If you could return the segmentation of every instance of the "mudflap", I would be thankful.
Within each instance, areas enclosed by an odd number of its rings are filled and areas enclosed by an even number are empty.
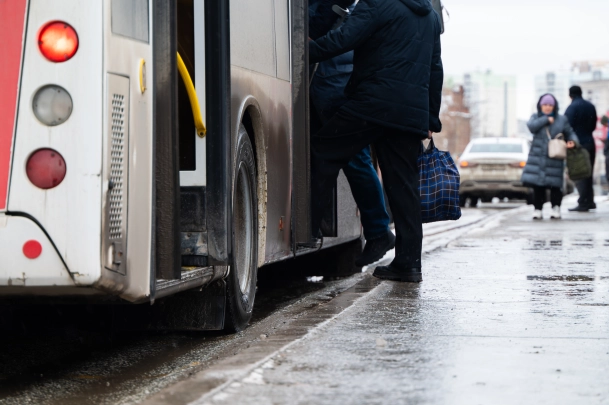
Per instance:
[[[190,290],[157,300],[152,306],[146,304],[130,306],[121,306],[120,317],[115,310],[114,323],[119,330],[159,330],[182,331],[215,331],[224,329],[224,316],[226,308],[226,281],[218,280],[207,286]]]
[[[154,318],[152,323],[153,329],[160,330],[189,330],[193,331],[220,330],[224,330],[224,316],[226,308],[226,282],[223,280],[218,280],[210,285],[202,288],[195,289],[171,296],[157,302],[152,308],[157,308],[154,312]]]

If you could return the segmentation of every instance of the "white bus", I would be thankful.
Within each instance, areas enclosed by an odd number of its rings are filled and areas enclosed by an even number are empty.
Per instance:
[[[256,292],[257,271],[262,266],[318,250],[310,246],[307,21],[307,0],[188,0],[0,0],[0,24],[4,32],[0,47],[0,298],[87,299],[115,297],[120,301],[149,304],[169,295],[196,288],[207,313],[194,328],[241,330],[250,318]],[[361,248],[358,211],[342,174],[336,188],[330,231],[322,246],[353,251]]]

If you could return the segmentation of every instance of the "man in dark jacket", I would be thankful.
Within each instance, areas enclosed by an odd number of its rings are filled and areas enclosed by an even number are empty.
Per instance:
[[[604,150],[603,150],[605,158],[605,176],[608,182],[609,182],[609,117],[606,115],[604,115],[601,120],[601,124],[605,127],[608,128],[607,133],[604,140]]]
[[[317,233],[325,207],[330,199],[331,189],[340,169],[365,147],[371,143],[375,144],[396,228],[396,257],[389,266],[376,267],[374,275],[380,278],[401,281],[418,282],[422,281],[421,270],[422,227],[418,186],[419,176],[417,161],[422,140],[441,130],[439,115],[443,77],[440,38],[441,29],[440,18],[428,0],[360,0],[352,14],[341,27],[310,43],[310,63],[317,63],[354,49],[354,70],[345,91],[348,100],[311,140],[312,166],[312,229]]]
[[[581,86],[572,86],[569,90],[569,94],[572,102],[565,112],[570,124],[577,135],[583,148],[587,150],[589,154],[591,162],[591,167],[594,168],[596,149],[593,132],[596,128],[598,119],[596,110],[593,104],[583,99]],[[570,209],[568,211],[587,212],[591,209],[596,209],[596,205],[594,201],[593,180],[592,175],[590,177],[576,182],[576,185],[580,196],[578,200],[578,206]]]
[[[386,210],[382,186],[372,163],[370,147],[364,147],[343,169],[359,209],[366,242],[366,246],[360,257],[356,259],[356,265],[361,267],[375,262],[383,257],[387,251],[395,247],[395,237],[389,228],[390,219]],[[320,63],[310,86],[311,112],[311,133],[315,133],[348,101],[343,92],[353,71],[353,52],[351,51]],[[319,38],[327,33],[352,11],[355,5],[353,0],[309,0],[309,36],[313,39]],[[344,13],[340,18],[336,11]],[[333,8],[334,4],[341,9]]]

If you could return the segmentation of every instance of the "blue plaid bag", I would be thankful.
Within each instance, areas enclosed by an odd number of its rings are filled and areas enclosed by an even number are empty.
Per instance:
[[[449,152],[440,151],[436,148],[432,138],[426,149],[421,142],[421,151],[418,159],[418,163],[420,174],[420,183],[419,188],[421,200],[421,213],[423,223],[435,222],[449,220],[458,220],[461,216],[461,210],[459,204],[459,196],[460,176],[457,168]]]

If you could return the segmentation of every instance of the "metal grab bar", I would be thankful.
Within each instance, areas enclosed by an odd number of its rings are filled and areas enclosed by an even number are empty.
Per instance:
[[[179,53],[177,53],[177,61],[178,69],[187,90],[187,91],[191,106],[198,137],[204,138],[207,131],[202,119],[198,97],[193,83],[189,73]]]

